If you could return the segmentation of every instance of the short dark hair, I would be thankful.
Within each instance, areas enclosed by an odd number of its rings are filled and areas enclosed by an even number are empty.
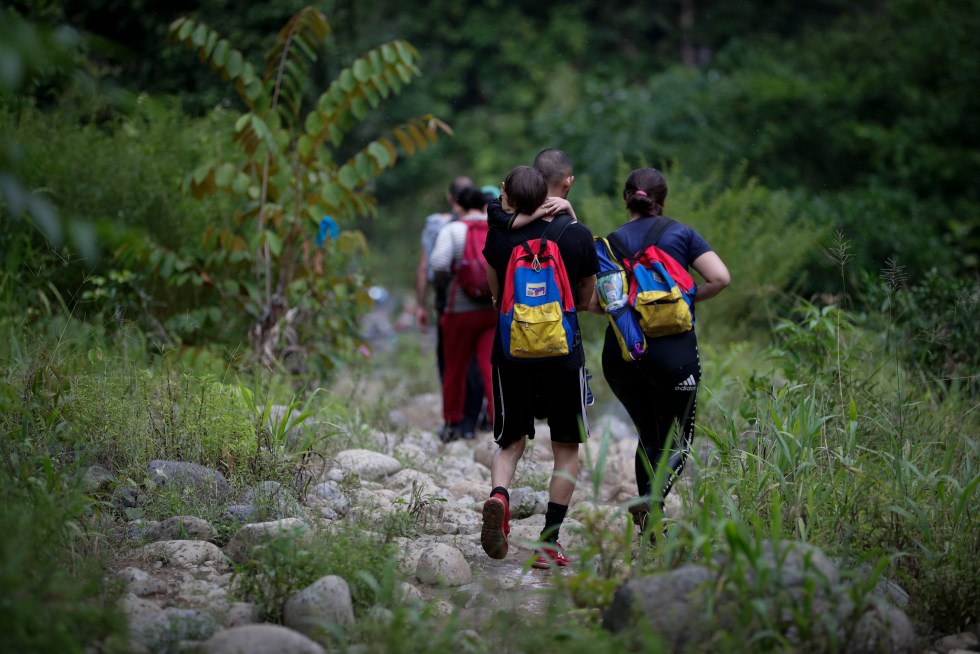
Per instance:
[[[518,166],[510,171],[504,181],[504,189],[507,195],[508,203],[518,213],[530,215],[547,199],[548,187],[540,171],[530,166]]]
[[[456,201],[464,210],[468,211],[474,209],[483,209],[487,204],[485,200],[484,195],[481,190],[474,186],[469,186],[462,189],[456,197]]]
[[[556,186],[573,174],[573,166],[572,161],[568,155],[562,150],[555,148],[547,148],[540,151],[534,160],[533,165],[543,176],[547,185],[550,187]]]

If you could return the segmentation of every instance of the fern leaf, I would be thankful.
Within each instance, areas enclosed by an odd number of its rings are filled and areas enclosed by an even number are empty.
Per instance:
[[[184,44],[188,49],[195,50],[202,61],[207,61],[212,68],[221,74],[223,78],[234,81],[239,95],[248,107],[252,107],[262,88],[254,83],[254,68],[246,62],[242,53],[234,48],[216,32],[204,24],[182,16],[170,24],[169,31],[171,39]]]

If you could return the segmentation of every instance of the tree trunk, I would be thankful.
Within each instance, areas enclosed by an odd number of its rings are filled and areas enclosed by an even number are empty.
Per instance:
[[[682,38],[681,45],[681,58],[682,64],[686,67],[693,67],[697,66],[697,49],[693,39],[693,30],[695,22],[695,0],[682,0],[681,5],[680,22],[681,34]]]

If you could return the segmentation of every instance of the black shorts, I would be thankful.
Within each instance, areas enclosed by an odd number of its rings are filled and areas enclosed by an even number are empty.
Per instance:
[[[581,443],[589,434],[586,412],[586,380],[584,367],[566,369],[543,366],[493,366],[494,420],[494,441],[503,448],[526,435],[531,438],[535,436],[534,419],[546,419],[551,431],[551,441],[566,443]]]

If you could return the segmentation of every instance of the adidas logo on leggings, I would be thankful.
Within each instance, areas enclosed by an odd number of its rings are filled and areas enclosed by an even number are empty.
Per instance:
[[[675,386],[675,390],[684,391],[692,391],[696,389],[696,382],[693,375],[689,375],[686,379]]]

